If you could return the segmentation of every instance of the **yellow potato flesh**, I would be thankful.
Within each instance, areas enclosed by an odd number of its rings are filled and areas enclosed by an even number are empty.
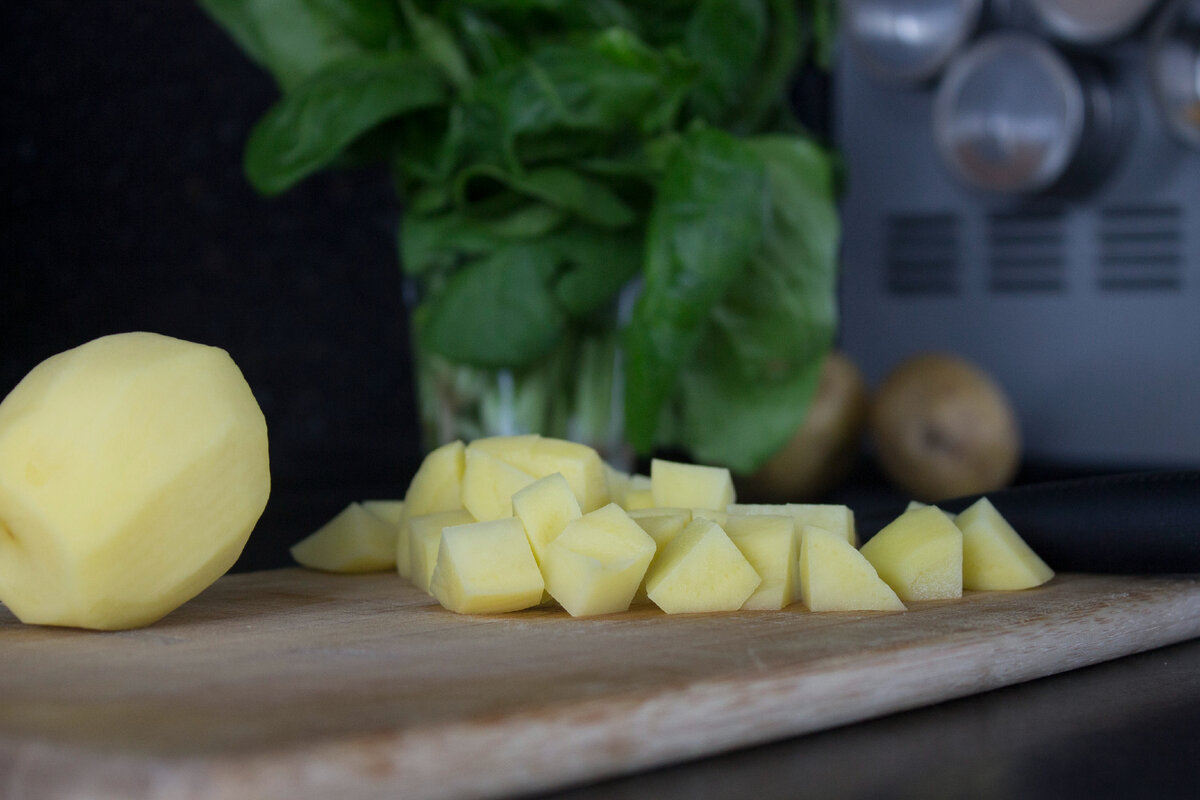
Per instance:
[[[903,602],[959,598],[962,593],[963,535],[953,521],[937,506],[928,506],[904,512],[863,545],[861,552],[875,568],[880,576],[896,593]]]
[[[541,566],[546,546],[556,538],[571,521],[579,518],[582,514],[578,501],[566,480],[561,474],[556,473],[537,480],[512,495],[512,504],[516,517],[522,522],[535,557]]]
[[[534,482],[537,478],[482,450],[469,448],[466,454],[462,491],[462,504],[477,521],[488,521],[513,516],[512,499],[514,494]]]
[[[364,504],[351,503],[334,517],[311,534],[290,548],[291,555],[301,566],[324,571],[346,573],[358,573],[388,570],[395,568],[396,548],[396,527],[367,509]]]
[[[729,504],[735,502],[736,498],[731,473],[725,468],[675,462],[654,458],[651,463],[651,488],[654,506],[663,507],[679,507],[724,511]]]
[[[847,506],[838,504],[800,504],[796,503],[778,504],[735,504],[726,507],[727,513],[734,515],[757,515],[761,514],[786,515],[793,518],[798,533],[806,526],[815,526],[840,535],[853,546],[857,546],[857,539],[854,512]]]
[[[542,601],[544,583],[521,523],[514,517],[448,527],[444,529],[430,588],[433,595],[446,609],[465,614],[493,614],[519,610],[537,605]]]
[[[761,578],[727,534],[713,520],[695,519],[668,544],[646,576],[646,589],[648,598],[667,613],[684,613],[739,610],[759,586]]]
[[[624,611],[629,607],[656,551],[655,541],[616,504],[610,504],[568,523],[560,535],[547,545],[541,565],[547,591],[571,616],[586,616]]]
[[[873,565],[842,537],[821,528],[809,527],[803,531],[799,562],[801,597],[806,607],[812,611],[863,611],[868,610],[891,611],[905,610],[905,606],[891,587],[881,579]]]
[[[53,357],[35,368],[0,405],[0,599],[24,622],[106,629],[130,628],[152,623],[200,592],[233,565],[266,504],[270,483],[266,422],[248,385],[229,355],[222,350],[151,333],[130,333],[104,337]]]
[[[466,524],[476,521],[466,510],[459,509],[440,512],[409,518],[409,543],[411,572],[410,579],[415,586],[428,593],[439,550],[442,532],[447,527]]]
[[[790,604],[797,595],[796,577],[798,562],[794,524],[790,517],[774,515],[730,516],[723,527],[729,537],[763,580],[757,589],[742,605],[744,610],[779,610]]]
[[[1054,572],[1027,544],[987,498],[982,498],[954,518],[963,535],[963,588],[971,590],[1022,590],[1040,585],[1053,578]]]

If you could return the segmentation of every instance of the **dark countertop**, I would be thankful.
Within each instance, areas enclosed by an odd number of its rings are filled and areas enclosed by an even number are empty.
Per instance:
[[[977,800],[1091,798],[1192,798],[1200,796],[1200,639],[949,702],[664,769],[541,796],[545,800],[641,800],[730,800],[784,798],[973,798]]]

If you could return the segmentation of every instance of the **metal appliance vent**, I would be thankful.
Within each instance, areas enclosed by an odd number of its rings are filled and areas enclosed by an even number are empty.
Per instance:
[[[988,287],[991,292],[1001,293],[1056,292],[1065,289],[1066,259],[1064,213],[1061,208],[1042,208],[992,213],[987,216],[988,270]]]
[[[1183,215],[1180,207],[1171,205],[1109,207],[1101,209],[1099,223],[1099,288],[1108,291],[1175,291],[1181,289],[1184,261],[1182,249],[1183,235],[1182,227]]]
[[[905,295],[936,294],[943,295],[958,293],[960,287],[959,218],[950,213],[889,215],[886,219],[885,250],[885,270],[887,291],[892,294]]]

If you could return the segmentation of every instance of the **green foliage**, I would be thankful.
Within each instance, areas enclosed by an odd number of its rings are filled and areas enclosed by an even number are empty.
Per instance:
[[[257,190],[272,195],[329,166],[377,162],[388,166],[404,208],[398,239],[401,265],[421,286],[422,304],[413,317],[419,345],[440,364],[511,369],[517,376],[560,375],[578,417],[597,417],[621,385],[592,379],[612,358],[617,332],[601,321],[623,289],[636,284],[641,292],[620,333],[627,437],[643,454],[660,445],[686,449],[699,459],[747,472],[783,444],[802,417],[836,324],[833,287],[838,233],[829,154],[795,131],[787,100],[789,80],[803,60],[825,61],[834,29],[831,0],[380,0],[199,0],[200,4],[279,85],[282,96],[255,127],[247,144],[246,173]],[[565,341],[585,343],[579,366],[562,361]]]

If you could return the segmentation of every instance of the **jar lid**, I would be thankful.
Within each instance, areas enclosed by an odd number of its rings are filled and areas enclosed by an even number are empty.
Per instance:
[[[1200,147],[1200,0],[1178,0],[1166,7],[1155,23],[1150,36],[1149,57],[1149,73],[1154,99],[1166,125],[1181,140],[1194,147]]]
[[[862,67],[875,79],[888,84],[918,85],[936,77],[951,57],[966,43],[977,27],[985,0],[844,0],[840,24],[850,51]]]
[[[1046,30],[1052,35],[1064,41],[1085,45],[1093,45],[1107,43],[1127,35],[1135,30],[1158,0],[1026,0]]]
[[[944,160],[959,177],[982,189],[1008,193],[1028,193],[1046,189],[1063,176],[1080,146],[1086,115],[1084,87],[1064,57],[1040,39],[1021,33],[1000,33],[985,38],[950,63],[934,101],[934,128],[938,147]]]

